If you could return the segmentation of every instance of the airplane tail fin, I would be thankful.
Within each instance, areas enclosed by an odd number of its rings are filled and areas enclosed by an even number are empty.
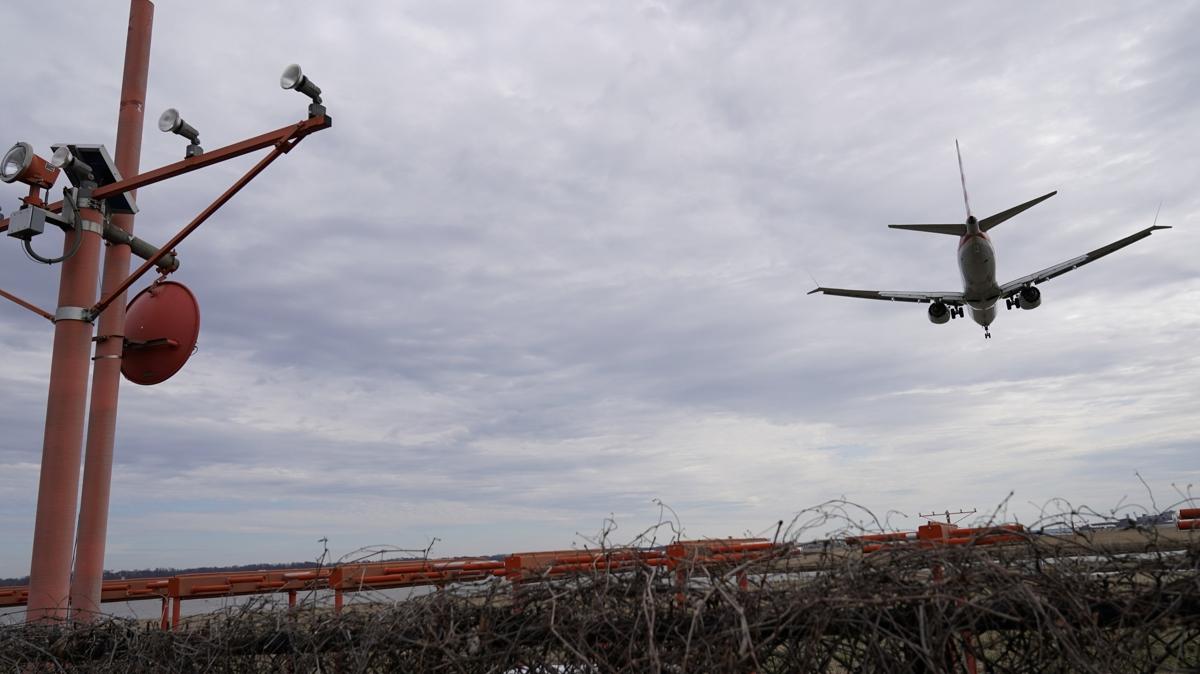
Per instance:
[[[889,224],[888,228],[944,234],[957,236],[961,236],[967,234],[967,227],[963,224]]]
[[[983,219],[978,222],[981,230],[986,232],[999,224],[1057,194],[1057,190],[1029,201],[1009,209]]]
[[[965,206],[968,220],[972,217],[967,190],[965,182],[965,173],[958,140],[956,138],[956,151],[960,172],[960,180],[961,182]]]
[[[978,221],[979,230],[986,232],[1003,222],[1057,194],[1057,190]],[[890,224],[890,228],[934,233],[958,236],[962,236],[968,233],[968,226],[964,224]],[[976,221],[971,211],[965,179],[965,173],[959,143],[957,138],[955,142],[965,208],[967,213],[967,222],[973,225]]]

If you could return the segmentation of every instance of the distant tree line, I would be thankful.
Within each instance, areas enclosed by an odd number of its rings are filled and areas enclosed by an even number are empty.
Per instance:
[[[105,571],[103,575],[104,581],[146,578],[168,577],[177,575],[197,573],[233,573],[266,570],[318,568],[319,564],[311,560],[301,562],[279,563],[265,563],[219,566],[205,566],[181,568],[169,567],[159,567],[133,570]],[[0,586],[20,586],[29,584],[29,575],[20,577],[0,578]],[[383,559],[375,559],[370,561],[404,561],[418,558],[408,556]],[[497,560],[502,560],[507,555],[492,555],[483,558]]]
[[[316,563],[310,560],[302,562],[249,564],[242,565],[190,567],[186,568],[164,567],[131,570],[105,571],[103,575],[103,580],[122,580],[143,578],[166,577],[183,574],[202,573],[244,572],[262,570],[295,569],[316,568]],[[9,578],[0,578],[0,586],[18,586],[28,584],[29,576]]]

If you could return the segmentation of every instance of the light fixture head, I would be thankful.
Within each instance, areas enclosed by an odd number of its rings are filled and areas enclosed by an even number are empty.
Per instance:
[[[21,182],[34,187],[45,189],[52,187],[60,172],[56,166],[35,154],[30,143],[18,142],[6,152],[0,162],[0,181],[6,183]]]
[[[73,180],[73,182],[90,181],[94,180],[94,171],[90,165],[76,157],[65,144],[56,148],[49,163],[58,169],[66,171]]]
[[[185,156],[190,158],[202,154],[203,150],[199,143],[198,131],[183,119],[177,109],[169,108],[160,115],[158,122],[159,129],[164,132],[170,132],[188,139],[190,143],[186,149]]]
[[[94,188],[122,182],[122,175],[103,144],[94,144],[62,143],[53,145],[54,153],[51,163],[63,168],[73,185],[80,188],[90,187]],[[128,192],[123,192],[102,198],[110,214],[132,214],[138,211],[133,195]]]
[[[291,64],[285,68],[280,78],[280,85],[284,90],[293,89],[309,97],[317,104],[321,104],[321,90],[310,78],[303,74],[301,67],[297,64]]]
[[[164,132],[170,132],[184,137],[194,144],[199,144],[199,140],[198,131],[184,120],[177,109],[173,108],[169,108],[160,115],[158,123],[159,129]]]

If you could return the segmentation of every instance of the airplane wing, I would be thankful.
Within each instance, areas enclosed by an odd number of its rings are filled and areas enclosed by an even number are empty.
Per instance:
[[[1154,225],[1127,237],[1074,258],[1060,263],[1037,272],[1006,283],[1001,286],[1001,297],[1011,297],[1027,286],[1040,284],[1116,251],[1151,235],[1152,231],[1171,227]]]
[[[939,302],[953,306],[959,306],[964,304],[963,292],[925,292],[861,290],[819,287],[807,293],[812,294],[820,292],[829,295],[881,300],[924,303]]]

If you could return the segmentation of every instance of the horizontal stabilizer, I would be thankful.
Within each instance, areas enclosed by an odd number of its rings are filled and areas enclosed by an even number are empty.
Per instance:
[[[999,224],[1057,194],[1057,190],[1024,203],[1004,211],[980,220],[979,225],[981,230],[986,232]]]
[[[967,233],[966,225],[962,224],[889,224],[888,228],[936,233],[957,236],[961,236]]]

